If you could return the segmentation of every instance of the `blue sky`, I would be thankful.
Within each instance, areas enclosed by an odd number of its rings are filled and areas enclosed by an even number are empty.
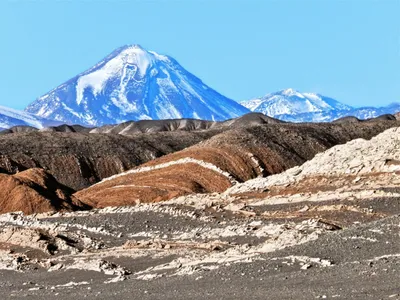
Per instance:
[[[285,1],[251,0],[203,0],[91,1],[87,0],[55,1],[12,1],[6,0],[0,2],[0,105],[21,109],[38,97],[90,67],[118,47],[127,44],[140,44],[146,49],[173,56],[187,69],[219,92],[235,100],[244,100],[289,87],[302,91],[317,92],[351,105],[383,105],[400,100],[400,0],[352,1],[326,0]]]

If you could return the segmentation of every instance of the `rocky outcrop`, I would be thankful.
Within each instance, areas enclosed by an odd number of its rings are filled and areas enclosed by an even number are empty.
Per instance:
[[[230,187],[254,178],[260,178],[279,173],[313,158],[313,156],[335,145],[360,137],[368,139],[387,128],[393,126],[395,122],[382,122],[373,123],[337,124],[270,124],[237,128],[223,132],[203,142],[178,152],[151,161],[139,167],[105,179],[101,182],[77,193],[76,196],[82,201],[96,207],[127,205],[132,205],[141,202],[155,202],[167,200],[179,196],[195,193],[223,192]]]
[[[200,162],[188,161],[179,161],[175,164],[168,165],[151,168],[127,175],[116,176],[99,184],[83,190],[75,194],[77,198],[91,206],[95,207],[118,206],[123,206],[149,202],[157,202],[166,200],[191,193],[203,193],[222,192],[231,186],[231,182],[227,176],[204,165]]]
[[[217,127],[220,122],[209,121],[193,119],[172,119],[170,120],[150,120],[132,121],[126,122],[116,125],[106,125],[101,127],[95,128],[90,131],[92,133],[109,133],[127,135],[131,135],[139,133],[155,132],[178,131],[185,131],[204,130],[212,128]]]
[[[10,128],[0,131],[0,135],[10,134],[15,133],[21,133],[34,132],[40,130],[34,127],[29,126],[25,126],[21,125],[22,126],[14,126]]]
[[[166,154],[180,150],[204,140],[216,133],[212,131],[205,132],[170,132],[139,134],[133,137],[127,137],[116,134],[95,134],[72,132],[41,132],[17,133],[0,136],[0,168],[9,173],[14,173],[31,168],[42,168],[51,174],[61,183],[75,190],[79,190],[95,183],[102,179],[127,170],[148,161]]]
[[[213,129],[229,129],[247,126],[266,124],[272,124],[285,123],[277,119],[272,118],[260,113],[250,113],[240,117],[223,121],[212,121],[193,119],[177,119],[151,120],[129,121],[114,125],[106,125],[99,127],[86,127],[79,125],[62,125],[42,128],[40,130],[36,128],[28,126],[15,126],[6,130],[0,131],[1,135],[13,133],[41,131],[42,132],[66,132],[71,133],[75,132],[84,133],[96,133],[119,134],[127,136],[136,135],[140,133],[170,132],[175,131],[193,131]]]
[[[267,116],[260,113],[250,113],[240,117],[221,122],[192,119],[182,119],[160,120],[146,120],[125,122],[117,125],[107,125],[90,130],[90,133],[111,133],[129,136],[139,133],[157,132],[176,131],[193,131],[213,129],[225,129],[223,130],[266,124],[275,124],[284,123],[284,122]]]
[[[65,124],[61,125],[52,127],[48,127],[41,129],[40,130],[40,131],[45,132],[65,132],[69,133],[76,132],[85,133],[89,133],[92,129],[92,128],[79,125],[68,125]]]
[[[73,191],[60,184],[50,175],[43,170],[35,168],[14,175],[0,174],[0,213],[19,211],[28,214],[52,211],[66,210],[68,211],[80,209],[88,209],[89,207],[81,202],[71,195]]]
[[[300,166],[292,168],[281,174],[274,175],[267,178],[257,178],[235,186],[229,189],[226,193],[239,193],[264,190],[273,186],[283,186],[295,183],[310,177],[322,176],[325,177],[341,177],[349,175],[358,176],[375,173],[400,172],[400,127],[388,129],[370,140],[360,139],[355,139],[343,145],[336,146],[322,153],[318,154],[311,160]]]

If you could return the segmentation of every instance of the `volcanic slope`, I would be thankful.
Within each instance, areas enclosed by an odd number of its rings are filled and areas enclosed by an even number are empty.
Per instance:
[[[78,75],[39,98],[27,107],[26,111],[36,115],[71,124],[77,124],[93,126],[99,126],[107,124],[116,124],[131,120],[152,120],[176,118],[189,118],[211,120],[224,120],[240,116],[250,112],[247,108],[232,100],[225,97],[206,85],[198,78],[186,70],[173,58],[150,51],[144,49],[138,45],[128,45],[117,49],[103,60],[88,70]]]
[[[178,152],[167,155],[144,164],[137,168],[105,179],[101,182],[75,194],[82,201],[95,207],[130,205],[142,202],[154,202],[167,200],[179,196],[194,193],[203,193],[222,192],[239,183],[258,177],[263,177],[282,172],[313,158],[318,153],[338,144],[344,143],[356,138],[362,138],[369,139],[388,128],[398,125],[397,121],[379,121],[350,124],[269,124],[244,127],[228,130],[198,144]]]
[[[0,106],[0,130],[9,128],[15,126],[30,126],[38,128],[42,128],[48,126],[54,126],[60,124],[60,122],[54,121],[39,117],[35,115],[25,112],[16,110],[11,108]]]
[[[58,183],[52,176],[41,169],[33,168],[14,175],[0,174],[0,213],[12,212],[17,211],[21,211],[26,214],[46,212],[50,211],[88,209],[89,207],[83,204],[73,196],[71,196],[74,191]]]

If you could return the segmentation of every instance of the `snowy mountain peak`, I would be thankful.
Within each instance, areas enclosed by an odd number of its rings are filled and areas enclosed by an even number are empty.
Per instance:
[[[139,49],[145,51],[146,51],[141,45],[137,44],[127,44],[127,45],[120,47],[123,49]]]
[[[347,116],[354,116],[361,119],[373,118],[385,114],[392,114],[400,111],[400,104],[396,102],[385,107],[364,107],[356,108],[346,105],[331,98],[315,93],[302,93],[290,88],[273,93],[268,94],[262,97],[241,102],[242,105],[254,112],[260,112],[272,117],[286,121],[297,122],[323,122],[332,121],[339,118]]]
[[[302,98],[304,98],[303,95],[294,89],[290,88],[283,90],[276,93],[277,94],[281,94],[287,96],[296,96]]]
[[[290,88],[283,90],[258,98],[241,102],[242,105],[250,109],[251,111],[260,112],[272,117],[288,120],[288,119],[293,120],[293,116],[310,113],[314,113],[338,110],[349,110],[352,108],[331,98],[313,93],[302,93],[294,89]]]
[[[65,122],[86,125],[98,125],[119,123],[130,120],[182,118],[190,118],[214,120],[222,120],[239,116],[250,111],[234,101],[223,96],[207,86],[198,78],[187,71],[174,59],[145,49],[138,45],[127,45],[117,49],[93,67],[75,77],[38,99],[26,108],[28,112],[44,117]]]
[[[76,88],[77,96],[76,101],[79,106],[84,98],[84,91],[89,88],[92,90],[94,95],[97,96],[104,88],[107,82],[111,79],[119,77],[120,78],[125,78],[131,75],[135,75],[140,78],[145,77],[149,68],[154,64],[155,59],[155,55],[145,50],[140,45],[133,45],[120,48],[115,52],[117,55],[111,58],[104,60],[101,65],[94,69],[91,69],[90,72],[86,72],[79,77]]]

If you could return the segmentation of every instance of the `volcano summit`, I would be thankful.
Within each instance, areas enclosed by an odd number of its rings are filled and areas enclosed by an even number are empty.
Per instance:
[[[39,98],[27,107],[26,111],[38,116],[63,122],[93,126],[119,123],[130,120],[159,119],[188,118],[212,120],[223,120],[240,116],[250,111],[232,100],[225,97],[206,85],[198,78],[187,71],[173,58],[150,51],[144,49],[138,45],[128,45],[117,49],[99,63]]]

